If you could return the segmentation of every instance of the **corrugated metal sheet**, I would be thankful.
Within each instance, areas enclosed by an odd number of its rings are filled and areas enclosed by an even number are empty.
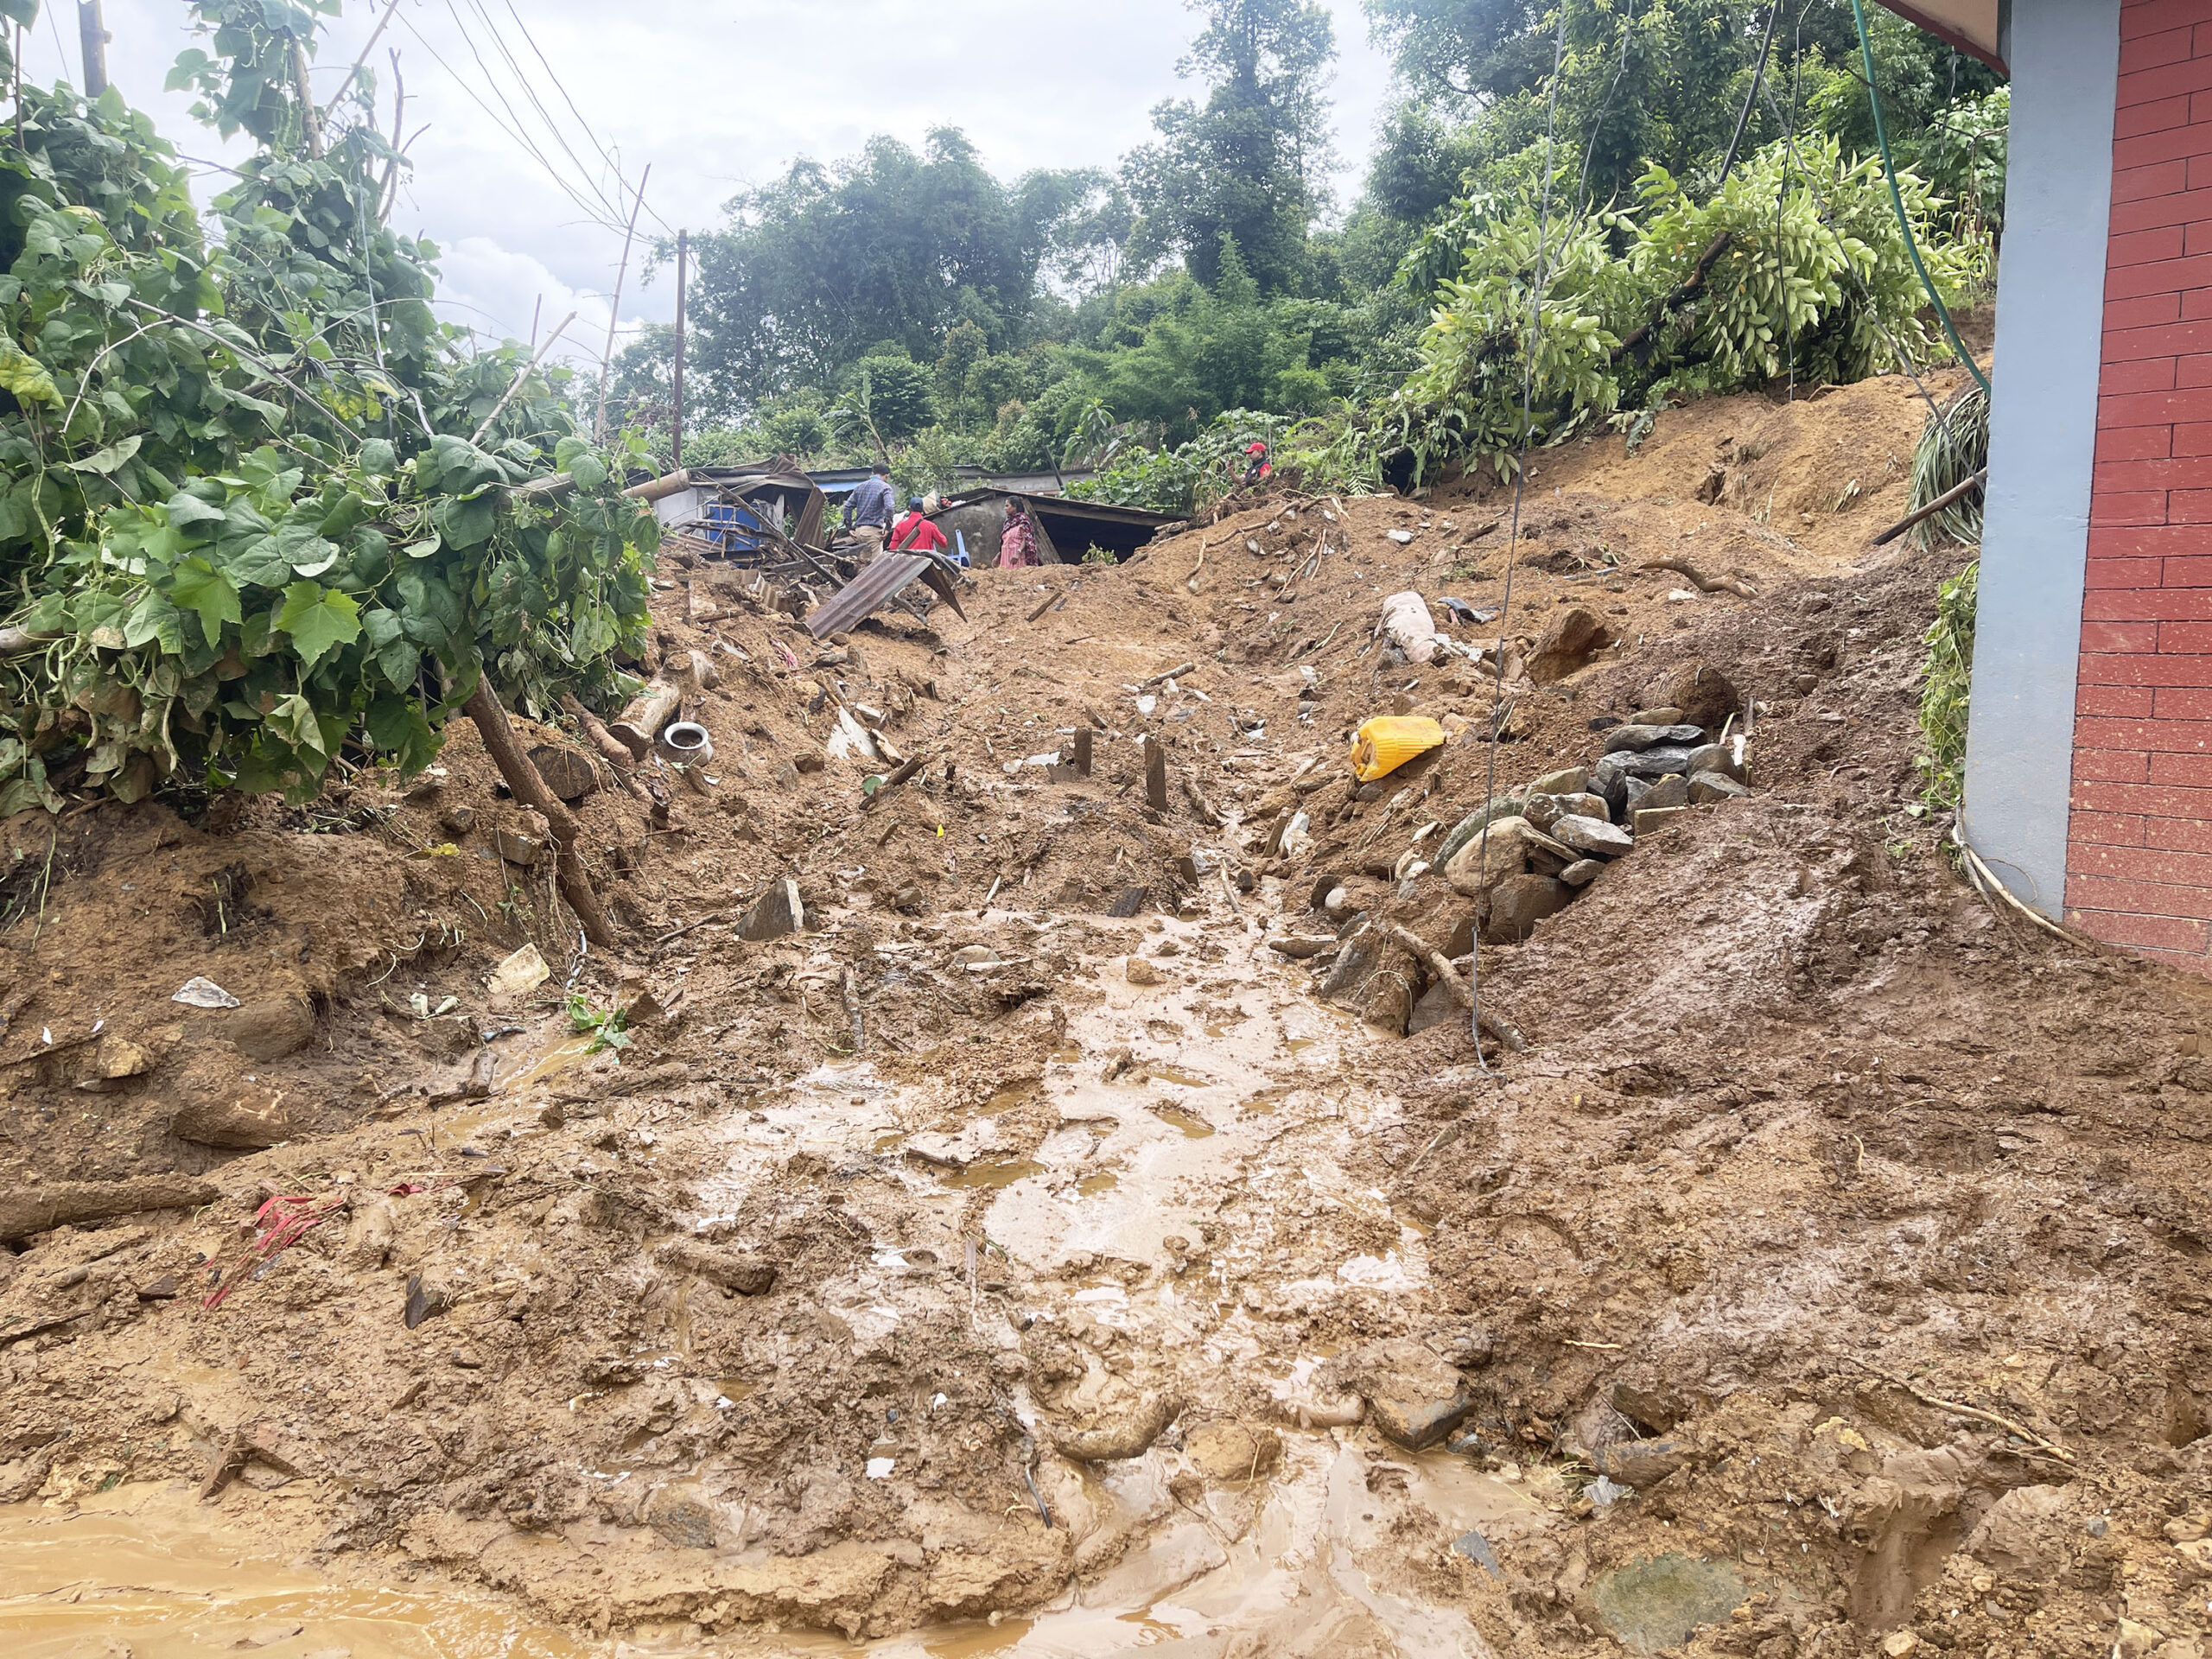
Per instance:
[[[849,629],[896,598],[916,577],[922,577],[964,618],[952,581],[936,560],[922,555],[885,552],[862,569],[855,579],[823,603],[807,620],[808,632],[817,640]]]

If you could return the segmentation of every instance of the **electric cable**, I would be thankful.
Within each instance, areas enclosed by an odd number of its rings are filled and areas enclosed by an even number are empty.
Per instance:
[[[1991,394],[1991,384],[1960,338],[1947,305],[1937,291],[1925,267],[1903,201],[1876,79],[1876,68],[1862,0],[1851,0],[1859,35],[1876,137],[1894,210],[1909,257],[1941,321],[1954,351],[1986,394]]]
[[[1770,7],[1751,87],[1747,92],[1727,149],[1716,191],[1725,188],[1736,161],[1770,54],[1775,29],[1781,6],[1781,0],[1775,0]]]
[[[1521,442],[1516,465],[1496,653],[1496,672],[1483,808],[1486,818],[1479,833],[1477,863],[1478,871],[1485,866],[1503,722],[1505,633],[1510,617],[1522,510],[1533,429],[1533,364],[1542,331],[1542,305],[1548,276],[1548,219],[1551,202],[1559,87],[1562,74],[1567,28],[1567,7],[1562,3],[1555,42],[1555,55],[1548,104],[1544,172],[1545,182],[1540,206],[1539,235],[1531,292],[1530,336],[1524,346]],[[1470,957],[1471,1027],[1478,1065],[1486,1077],[1492,1075],[1482,1053],[1480,939],[1478,929]]]

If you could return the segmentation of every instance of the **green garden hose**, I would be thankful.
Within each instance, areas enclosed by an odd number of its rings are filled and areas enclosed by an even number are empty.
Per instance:
[[[1899,227],[1911,263],[1940,319],[1954,351],[1986,393],[1991,393],[1991,384],[1961,340],[1946,304],[1936,289],[1923,263],[1902,199],[1876,81],[1876,68],[1862,0],[1851,0],[1861,48],[1878,143]]]

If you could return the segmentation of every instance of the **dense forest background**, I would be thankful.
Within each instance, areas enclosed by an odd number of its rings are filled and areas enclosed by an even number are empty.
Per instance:
[[[1550,365],[1573,416],[1539,424],[1537,441],[1683,396],[1779,376],[1848,377],[1941,353],[1897,235],[1878,165],[1860,40],[1850,1],[1608,0],[1366,0],[1370,28],[1393,54],[1401,98],[1380,124],[1357,200],[1333,200],[1330,85],[1337,46],[1328,13],[1311,0],[1192,0],[1198,28],[1179,67],[1198,93],[1155,108],[1153,139],[1109,167],[995,178],[957,126],[933,130],[919,150],[881,135],[843,161],[796,160],[778,181],[728,201],[721,226],[693,239],[684,459],[701,463],[788,453],[822,465],[889,456],[903,488],[948,484],[962,462],[1007,470],[1108,464],[1102,493],[1170,507],[1186,504],[1202,467],[1255,435],[1363,444],[1367,465],[1389,452],[1499,458],[1522,433],[1511,385],[1478,385],[1535,286],[1568,297],[1598,344],[1583,362]],[[1990,276],[2001,224],[2007,92],[1992,70],[1872,6],[1869,44],[1897,163],[1939,282],[1966,300]],[[1735,308],[1657,362],[1621,360],[1620,340],[1718,228],[1733,235]],[[666,454],[675,331],[656,327],[621,351],[610,369],[609,422]]]

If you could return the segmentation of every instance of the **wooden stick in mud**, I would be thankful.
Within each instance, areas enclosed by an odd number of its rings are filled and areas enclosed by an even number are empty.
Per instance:
[[[1906,1392],[1924,1405],[1986,1423],[2005,1431],[2056,1459],[2070,1465],[2075,1461],[2075,1454],[2069,1449],[2038,1434],[2007,1417],[1967,1404],[1929,1395],[1901,1378],[1881,1370],[1848,1354],[1843,1359],[1872,1376]]]
[[[556,798],[517,743],[503,709],[480,668],[477,684],[464,706],[516,801],[539,812],[547,822],[556,847],[556,871],[562,892],[591,944],[612,950],[618,941],[575,847],[581,826],[568,808]]]
[[[1872,546],[1885,545],[1926,519],[1942,512],[1986,482],[1987,470],[1985,467],[1926,505],[1876,535],[1869,544]]]
[[[219,1196],[217,1187],[204,1179],[179,1176],[158,1176],[113,1181],[69,1181],[16,1186],[0,1194],[0,1243],[11,1243],[62,1225],[105,1220],[155,1210],[194,1208],[213,1202]]]
[[[1472,1006],[1472,993],[1450,961],[1439,951],[1404,927],[1393,924],[1383,924],[1386,936],[1421,960],[1459,1005]],[[1483,1009],[1478,1017],[1481,1028],[1514,1053],[1526,1052],[1527,1041],[1514,1026],[1490,1009]]]
[[[633,774],[635,757],[602,723],[571,694],[563,693],[560,699],[562,708],[575,721],[632,796],[649,807],[654,804],[651,794]]]
[[[1757,590],[1747,583],[1733,576],[1712,576],[1683,558],[1666,558],[1648,562],[1643,568],[1648,570],[1669,570],[1683,575],[1703,593],[1726,592],[1747,600],[1757,598]]]
[[[626,747],[635,758],[642,760],[651,753],[661,730],[677,713],[683,695],[680,687],[656,679],[626,705],[610,728],[612,734]]]

